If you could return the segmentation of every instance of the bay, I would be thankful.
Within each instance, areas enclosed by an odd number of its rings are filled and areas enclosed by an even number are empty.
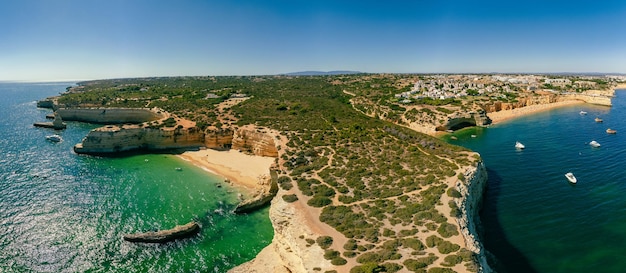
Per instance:
[[[231,212],[237,202],[237,192],[223,183],[223,178],[207,172],[169,154],[149,154],[110,158],[77,155],[71,150],[95,125],[68,121],[68,129],[61,131],[32,127],[34,122],[43,121],[50,110],[37,108],[35,101],[64,91],[71,83],[0,83],[0,150],[3,156],[0,160],[0,261],[0,272],[223,272],[255,257],[259,251],[270,243],[273,233],[267,209],[244,215],[235,215]],[[122,234],[170,228],[193,220],[198,220],[202,225],[202,231],[195,237],[165,244],[136,244],[123,241]],[[45,135],[59,133],[65,139],[58,144],[45,141]]]
[[[626,267],[623,250],[626,246],[626,171],[624,164],[626,160],[626,91],[618,90],[612,101],[612,107],[583,104],[563,107],[519,118],[486,128],[472,128],[455,133],[458,139],[448,141],[468,148],[480,153],[487,167],[489,178],[481,215],[482,227],[482,238],[494,268],[501,272],[623,272]],[[575,184],[569,183],[564,175],[572,171],[579,181]],[[527,147],[523,150],[515,150],[515,141],[520,141]],[[602,146],[594,149],[588,143],[594,139]],[[605,133],[607,128],[617,129],[618,133],[614,135]],[[602,123],[594,122],[595,117],[603,119]],[[584,115],[579,114],[581,110],[589,113]]]

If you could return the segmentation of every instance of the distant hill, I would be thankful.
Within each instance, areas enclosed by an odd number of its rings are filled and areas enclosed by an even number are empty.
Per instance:
[[[309,76],[328,75],[332,75],[353,74],[360,74],[364,72],[354,71],[348,71],[338,70],[336,71],[308,71],[294,72],[282,74],[280,75],[299,76]]]

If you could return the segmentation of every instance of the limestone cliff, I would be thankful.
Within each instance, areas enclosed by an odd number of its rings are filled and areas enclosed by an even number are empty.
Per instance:
[[[97,154],[104,154],[143,149],[150,150],[157,150],[179,148],[199,147],[204,145],[204,135],[201,131],[194,127],[188,128],[155,128],[132,125],[118,126],[109,125],[92,130],[83,140],[82,143],[75,145],[74,149],[76,153]]]
[[[287,203],[281,198],[274,198],[270,208],[270,219],[275,230],[274,237],[270,245],[266,247],[251,261],[243,264],[230,270],[231,273],[263,273],[267,272],[282,273],[302,273],[313,272],[313,268],[319,268],[322,272],[333,269],[334,266],[327,260],[323,259],[324,251],[318,244],[308,245],[305,239],[308,238],[315,239],[318,235],[312,232],[309,227],[305,225],[306,221],[302,213],[298,213],[294,203]]]
[[[65,121],[77,121],[93,123],[106,124],[135,123],[140,123],[148,121],[152,121],[162,119],[168,116],[165,112],[159,109],[135,108],[58,108],[57,112]]]
[[[462,213],[461,217],[457,218],[458,223],[461,228],[461,232],[465,240],[468,249],[476,254],[477,262],[480,268],[479,272],[493,272],[487,262],[485,251],[480,240],[478,232],[478,228],[480,224],[479,213],[483,198],[483,193],[487,183],[487,172],[482,160],[477,165],[466,169],[464,175],[464,179],[457,182],[456,188],[461,194],[461,198],[454,200]]]
[[[278,189],[276,168],[275,164],[270,171],[270,176],[265,176],[259,177],[258,183],[262,188],[250,199],[245,200],[237,205],[233,213],[245,213],[257,210],[260,208],[267,206],[276,195],[279,189]]]
[[[269,129],[259,128],[252,125],[246,125],[234,131],[234,134],[232,140],[232,148],[246,152],[249,152],[255,155],[273,157],[278,157],[278,151],[274,139],[273,134],[269,132]]]
[[[491,120],[487,116],[485,111],[481,109],[478,109],[474,111],[464,112],[456,112],[448,116],[445,124],[441,125],[436,128],[437,131],[456,130],[472,126],[485,126],[491,124]]]
[[[218,149],[224,149],[229,148],[232,144],[234,132],[233,128],[218,128],[212,127],[205,130],[205,134],[204,143],[207,148]]]
[[[556,102],[572,100],[577,100],[592,104],[611,106],[611,99],[614,95],[614,91],[610,90],[590,90],[583,93],[550,94],[545,94],[536,96],[522,97],[518,98],[516,102],[499,102],[501,101],[485,104],[481,107],[488,113],[514,109],[533,105],[554,103]]]

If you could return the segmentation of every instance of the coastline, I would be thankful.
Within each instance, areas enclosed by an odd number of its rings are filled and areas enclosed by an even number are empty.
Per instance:
[[[258,183],[260,179],[270,175],[270,167],[274,162],[276,158],[250,155],[234,150],[220,151],[209,149],[203,149],[196,151],[187,151],[177,156],[180,158],[207,171],[223,177],[229,180],[232,185],[248,194],[253,193],[264,187]]]
[[[492,124],[496,124],[516,118],[537,113],[561,107],[580,104],[584,104],[585,102],[577,100],[566,100],[568,101],[563,101],[545,104],[539,104],[517,108],[509,110],[504,110],[495,112],[487,113],[487,116],[492,120]]]

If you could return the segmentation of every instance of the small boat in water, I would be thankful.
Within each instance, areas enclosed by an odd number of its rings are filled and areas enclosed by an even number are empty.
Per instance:
[[[574,173],[569,172],[565,174],[565,177],[570,181],[568,182],[574,183],[578,182],[577,181],[576,177],[572,174]]]
[[[525,148],[525,144],[524,146],[521,142],[517,141],[516,142],[515,147],[516,149],[520,149],[520,150]]]
[[[580,113],[580,115],[585,115],[588,113],[585,111],[581,110]]]
[[[617,131],[613,129],[608,128],[606,131],[606,133],[611,134],[616,134]]]
[[[53,142],[60,142],[62,141],[62,137],[60,135],[56,134],[52,135],[50,135],[46,136],[46,140]]]
[[[598,117],[597,117],[593,120],[596,120],[594,121],[600,123],[604,121],[600,118]]]
[[[600,147],[601,145],[601,144],[594,140],[590,142],[589,145],[593,147]]]

